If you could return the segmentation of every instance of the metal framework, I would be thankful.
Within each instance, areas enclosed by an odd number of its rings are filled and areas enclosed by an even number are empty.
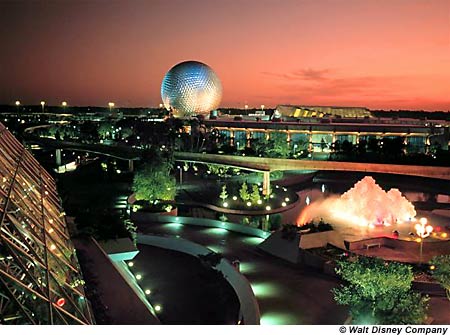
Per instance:
[[[0,122],[0,324],[90,324],[94,322],[91,310],[83,289],[83,282],[77,258],[67,230],[64,213],[61,206],[54,180],[37,161],[9,131]]]

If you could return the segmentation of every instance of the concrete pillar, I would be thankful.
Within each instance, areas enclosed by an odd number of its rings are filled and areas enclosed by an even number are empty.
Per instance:
[[[265,133],[266,140],[269,140],[270,138],[270,132],[267,130],[264,131]]]
[[[308,147],[308,151],[311,152],[313,151],[313,146],[312,137],[313,135],[311,130],[309,133]]]
[[[230,146],[233,146],[234,144],[234,131],[230,129],[229,131],[230,141]]]
[[[133,172],[134,170],[134,162],[131,158],[129,161],[128,159],[128,170],[129,172]]]
[[[264,196],[270,194],[270,171],[264,171],[263,174],[263,190],[262,192]]]
[[[56,163],[57,167],[61,166],[62,164],[61,155],[61,151],[63,150],[59,149],[56,149],[55,155],[56,159]]]
[[[250,148],[251,146],[251,142],[252,134],[250,130],[246,130],[246,147]]]

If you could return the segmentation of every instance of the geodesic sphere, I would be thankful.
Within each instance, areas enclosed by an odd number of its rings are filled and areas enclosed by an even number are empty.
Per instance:
[[[203,63],[195,61],[185,61],[174,66],[167,72],[162,82],[161,89],[161,95],[164,105],[167,110],[172,110],[175,116],[186,117],[192,116],[198,114],[207,114],[211,111],[217,109],[221,101],[222,93],[222,86],[218,77],[212,69],[207,65]]]

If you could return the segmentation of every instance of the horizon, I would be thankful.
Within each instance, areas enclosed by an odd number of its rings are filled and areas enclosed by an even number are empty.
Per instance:
[[[4,49],[0,56],[0,64],[8,64],[1,69],[0,104],[44,100],[50,105],[59,105],[63,100],[72,106],[88,107],[106,106],[110,100],[120,108],[147,108],[161,104],[160,88],[165,72],[180,62],[191,59],[206,63],[216,72],[223,85],[223,97],[220,108],[235,108],[284,105],[365,107],[371,110],[450,111],[450,2],[443,0],[424,1],[416,0],[399,0],[386,2],[349,0],[344,2],[322,1],[268,0],[212,3],[206,0],[136,1],[130,2],[45,2],[0,2],[0,15],[4,33],[0,37]]]

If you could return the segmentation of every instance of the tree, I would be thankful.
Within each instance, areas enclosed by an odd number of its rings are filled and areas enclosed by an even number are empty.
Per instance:
[[[250,198],[253,203],[256,203],[261,200],[261,197],[258,186],[259,185],[253,184],[252,189],[252,193],[250,194]]]
[[[219,197],[223,200],[221,201],[225,201],[227,199],[228,195],[226,185],[224,185],[223,184],[222,189],[220,196]]]
[[[439,282],[441,286],[445,289],[447,297],[450,301],[450,255],[441,255],[439,256],[435,256],[430,262],[431,265],[434,266],[433,277],[435,280]]]
[[[152,202],[156,200],[173,200],[176,193],[176,182],[174,177],[169,174],[170,168],[167,162],[162,162],[162,163],[150,165],[150,164],[145,165],[140,171],[136,172],[133,182],[133,191],[135,192],[137,200],[146,200]]]
[[[240,190],[239,191],[240,196],[243,201],[248,201],[250,198],[250,194],[248,192],[248,187],[246,182],[245,181],[242,185]]]
[[[418,293],[411,291],[411,284],[414,276],[411,267],[406,265],[394,262],[386,262],[377,258],[360,257],[352,260],[339,261],[336,271],[347,283],[333,290],[334,298],[338,304],[349,306],[353,323],[359,324],[363,323],[382,324],[420,324],[425,321],[428,304],[428,297],[423,297]]]
[[[263,157],[264,156],[272,158],[285,158],[289,157],[290,153],[290,150],[289,145],[287,141],[287,135],[283,133],[273,133],[270,138],[267,142],[265,150],[265,155],[263,153]]]

